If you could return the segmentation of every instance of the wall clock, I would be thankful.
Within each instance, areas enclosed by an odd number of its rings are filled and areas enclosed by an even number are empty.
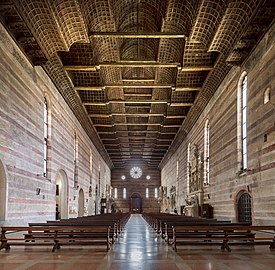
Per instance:
[[[132,178],[137,179],[141,177],[142,173],[142,172],[141,168],[137,167],[132,167],[130,171],[130,174]]]

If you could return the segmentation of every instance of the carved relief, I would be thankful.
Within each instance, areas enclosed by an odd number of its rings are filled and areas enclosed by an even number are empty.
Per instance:
[[[170,189],[170,210],[175,208],[176,206],[176,187],[174,186],[173,185]]]
[[[190,181],[189,185],[190,189],[190,193],[195,192],[202,189],[203,179],[203,156],[199,150],[197,145],[194,145],[194,150],[192,160],[190,165],[189,163],[189,181]]]
[[[191,162],[188,164],[189,184],[189,192],[186,196],[185,200],[186,204],[185,210],[185,214],[189,216],[198,216],[199,214],[199,206],[203,204],[203,156],[201,152],[198,148],[198,145],[194,145],[194,148]]]

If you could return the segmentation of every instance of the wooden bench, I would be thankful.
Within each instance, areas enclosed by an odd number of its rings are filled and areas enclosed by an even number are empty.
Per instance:
[[[163,237],[168,244],[171,242],[169,241],[173,239],[173,227],[178,226],[188,226],[192,227],[197,226],[250,226],[250,224],[249,223],[241,222],[233,223],[229,221],[222,221],[214,220],[212,221],[208,220],[197,222],[199,221],[193,221],[189,220],[191,221],[177,222],[171,222],[173,221],[165,222],[164,224],[164,228],[162,232],[162,239]]]
[[[88,226],[108,226],[110,227],[109,236],[112,240],[113,244],[118,235],[119,231],[118,232],[118,227],[116,222],[102,222],[104,221],[98,222],[92,222],[87,220],[83,221],[73,220],[75,221],[69,220],[63,220],[61,221],[48,221],[45,223],[29,223],[29,227],[30,227],[29,231],[25,236],[26,239],[30,237],[30,235],[28,235],[32,232],[31,228],[34,227],[40,227],[59,226],[57,227],[64,226],[79,226],[83,227]]]
[[[268,231],[275,231],[275,226],[233,226],[235,225],[219,226],[215,225],[207,226],[202,225],[200,226],[173,226],[173,235],[172,246],[175,251],[177,251],[177,245],[181,244],[185,245],[204,244],[216,244],[221,245],[221,249],[224,250],[231,251],[229,245],[252,245],[261,244],[270,245],[270,249],[275,249],[275,236],[264,236],[258,237],[255,233],[263,230]]]
[[[52,249],[53,253],[56,249],[60,249],[62,245],[106,245],[107,252],[112,244],[112,240],[110,236],[110,226],[83,226],[73,225],[71,226],[47,226],[17,227],[2,227],[1,239],[1,243],[0,250],[3,249],[9,250],[10,246],[21,245],[26,245],[24,246],[33,245],[43,246],[46,245],[51,245],[54,247]],[[18,233],[22,233],[22,237],[13,237],[14,233]],[[28,236],[27,240],[24,236],[25,231]]]

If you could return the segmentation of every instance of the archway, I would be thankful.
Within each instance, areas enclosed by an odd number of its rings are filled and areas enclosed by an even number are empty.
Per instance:
[[[247,192],[243,191],[242,191],[238,194],[237,199],[237,212],[238,222],[245,222],[252,223],[252,218],[251,201],[251,197]]]
[[[83,217],[84,215],[84,192],[82,188],[79,190],[78,203],[78,217]]]
[[[138,193],[133,193],[130,198],[130,212],[133,213],[142,213],[142,199],[140,194]]]
[[[66,174],[63,170],[59,170],[56,176],[56,219],[64,219],[68,218],[68,183]]]
[[[7,180],[6,173],[4,165],[0,159],[0,221],[5,221],[6,217],[6,212],[7,198],[6,193],[7,195]]]

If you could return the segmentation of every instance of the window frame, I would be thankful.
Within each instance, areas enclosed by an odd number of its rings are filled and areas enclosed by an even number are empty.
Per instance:
[[[145,191],[146,195],[146,199],[149,199],[150,197],[149,188],[147,187]]]
[[[209,162],[210,156],[210,131],[209,120],[207,119],[205,123],[204,136],[204,184],[205,186],[209,185],[210,181],[210,166]]]
[[[46,177],[47,177],[48,161],[48,144],[49,126],[49,117],[48,102],[46,97],[44,97],[43,106],[43,135],[44,139],[43,140],[43,176]]]
[[[122,195],[123,199],[125,199],[127,198],[127,191],[125,187],[123,189],[123,197]]]

